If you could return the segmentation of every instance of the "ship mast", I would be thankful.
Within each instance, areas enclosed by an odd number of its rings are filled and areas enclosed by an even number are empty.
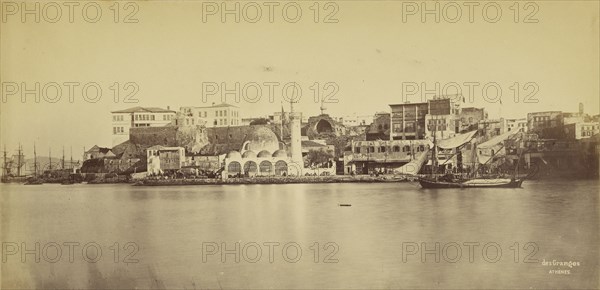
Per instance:
[[[4,144],[3,159],[3,163],[4,161],[3,168],[3,176],[6,176],[8,172],[8,168],[7,155],[6,147]]]
[[[73,168],[73,164],[72,149],[72,145],[70,148],[70,167],[68,168],[72,169]]]
[[[434,122],[433,121],[434,125],[433,144],[432,161],[432,165],[431,172],[432,170],[432,175],[434,175],[436,180],[437,180],[437,176],[435,176],[437,167],[437,136],[436,138],[437,132],[437,119],[435,118],[433,118]]]
[[[49,169],[51,172],[52,168],[52,164],[51,153],[51,146],[49,149]]]
[[[34,143],[34,177],[37,177],[37,159],[36,150],[35,141]]]
[[[19,142],[18,152],[18,156],[17,171],[17,176],[21,176],[21,169],[22,161],[21,157],[22,153],[22,146]]]
[[[61,169],[65,169],[65,159],[64,150],[64,146],[63,144],[62,153],[62,158],[61,165]]]

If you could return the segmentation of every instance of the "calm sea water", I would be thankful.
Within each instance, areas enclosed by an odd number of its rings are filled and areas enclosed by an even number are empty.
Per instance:
[[[1,193],[2,287],[11,288],[282,288],[599,288],[598,213],[599,181],[530,181],[520,189],[425,190],[412,183],[378,184],[321,184],[140,187],[125,185],[45,185],[39,186],[1,185]],[[552,265],[552,261],[571,262],[571,266]]]

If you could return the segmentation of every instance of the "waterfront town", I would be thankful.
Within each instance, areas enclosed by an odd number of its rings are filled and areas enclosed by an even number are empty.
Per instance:
[[[458,96],[440,96],[426,102],[389,104],[389,111],[370,114],[353,114],[345,116],[330,116],[322,103],[319,115],[307,116],[295,111],[292,104],[266,116],[242,117],[242,107],[226,103],[214,104],[207,106],[186,106],[178,109],[136,106],[110,112],[112,123],[106,123],[107,130],[112,130],[112,148],[92,144],[83,154],[82,160],[73,161],[72,148],[66,159],[63,147],[62,157],[51,158],[51,151],[43,160],[23,156],[21,148],[11,155],[4,148],[3,181],[23,181],[37,176],[45,183],[69,183],[86,181],[92,183],[134,182],[145,179],[204,179],[229,180],[239,178],[251,180],[280,177],[289,182],[293,177],[310,176],[329,178],[337,176],[374,176],[378,178],[405,178],[418,176],[435,168],[436,172],[463,173],[474,168],[486,172],[502,173],[511,165],[532,178],[584,176],[597,177],[600,146],[599,115],[587,115],[581,102],[574,112],[552,111],[532,112],[518,119],[491,119],[484,108],[463,107]],[[432,162],[432,149],[437,139],[436,162]]]

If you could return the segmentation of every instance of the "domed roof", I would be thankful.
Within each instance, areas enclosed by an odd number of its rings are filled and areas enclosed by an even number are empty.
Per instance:
[[[287,153],[284,149],[280,149],[276,151],[275,151],[272,156],[273,157],[287,157]]]
[[[249,150],[245,151],[242,155],[242,158],[251,158],[256,157],[256,153],[255,152],[251,150]]]
[[[273,152],[279,149],[279,143],[278,139],[276,135],[272,130],[265,126],[252,126],[251,130],[246,136],[244,140],[244,144],[242,150],[251,150],[257,152],[265,150]]]
[[[227,153],[226,158],[240,158],[243,156],[237,151],[234,150]]]
[[[263,150],[259,152],[257,156],[258,157],[260,158],[271,157],[271,153],[270,152],[266,150]]]

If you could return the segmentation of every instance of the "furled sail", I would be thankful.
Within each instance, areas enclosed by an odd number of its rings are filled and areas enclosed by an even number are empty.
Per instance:
[[[477,146],[477,152],[479,163],[482,164],[488,163],[492,158],[496,157],[500,157],[505,155],[504,141],[510,138],[514,135],[520,131],[509,131],[505,133],[494,137],[485,142],[482,143]]]
[[[468,142],[474,138],[472,137],[476,134],[477,130],[461,134],[455,136],[450,138],[437,141],[437,147],[444,149],[449,149],[456,148]]]

